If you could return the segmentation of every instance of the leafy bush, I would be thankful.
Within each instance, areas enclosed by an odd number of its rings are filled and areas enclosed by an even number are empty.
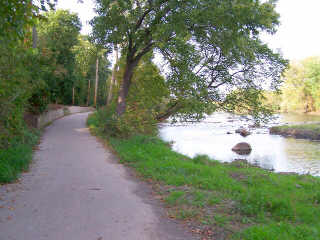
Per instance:
[[[100,108],[95,115],[88,119],[88,125],[95,125],[98,131],[104,135],[114,137],[127,137],[131,136],[135,134],[153,134],[157,131],[157,127],[156,123],[153,118],[147,119],[141,119],[141,116],[135,116],[134,113],[127,112],[119,118],[115,111],[115,103],[109,107]]]

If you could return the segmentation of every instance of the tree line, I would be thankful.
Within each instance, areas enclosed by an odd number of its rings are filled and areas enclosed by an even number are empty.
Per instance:
[[[6,1],[1,3],[0,46],[0,101],[1,105],[0,112],[0,148],[7,148],[23,140],[27,130],[25,119],[26,113],[37,115],[45,111],[50,103],[55,104],[93,106],[106,104],[107,90],[107,81],[110,74],[106,50],[89,41],[89,37],[80,34],[81,24],[78,16],[66,10],[53,10],[54,2],[42,1],[37,4],[30,1]]]
[[[320,108],[320,57],[309,57],[302,60],[296,61],[292,61],[284,72],[281,78],[282,83],[278,91],[265,91],[263,100],[265,105],[269,106],[276,112],[306,113],[315,112],[319,112]]]
[[[262,100],[265,88],[277,90],[281,84],[280,77],[288,62],[279,54],[274,52],[258,38],[261,32],[274,33],[279,25],[279,14],[275,11],[276,1],[272,0],[261,2],[257,0],[228,1],[216,0],[102,0],[95,0],[96,16],[90,22],[93,28],[91,36],[80,36],[81,25],[77,15],[64,10],[52,11],[55,2],[49,0],[36,2],[31,0],[21,1],[14,0],[1,3],[1,36],[0,99],[2,107],[0,113],[2,146],[9,135],[15,136],[22,132],[23,116],[26,111],[37,113],[44,111],[48,103],[87,105],[100,105],[101,125],[113,134],[135,132],[148,132],[159,122],[167,119],[198,120],[215,111],[246,111],[258,119],[272,112],[264,105]],[[112,52],[118,53],[118,58],[112,70],[106,57]],[[154,58],[161,59],[157,64]]]
[[[282,94],[280,106],[282,111],[289,112],[316,112],[320,110],[320,57],[310,57],[303,60],[294,62],[291,63],[288,69],[284,74],[283,79],[284,83],[282,87]]]

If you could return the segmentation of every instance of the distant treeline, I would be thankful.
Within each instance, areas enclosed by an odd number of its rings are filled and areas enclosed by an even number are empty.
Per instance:
[[[301,113],[316,112],[320,110],[320,57],[311,57],[301,61],[291,62],[288,68],[284,73],[283,78],[282,76],[283,83],[281,88],[281,92],[277,93],[268,91],[265,92],[265,103],[272,106],[273,110],[284,112],[299,112]]]

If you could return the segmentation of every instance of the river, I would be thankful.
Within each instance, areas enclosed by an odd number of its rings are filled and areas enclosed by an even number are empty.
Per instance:
[[[180,123],[172,124],[166,123],[160,125],[160,137],[166,141],[172,142],[172,148],[176,151],[191,157],[200,154],[206,154],[211,158],[223,162],[230,162],[236,159],[244,159],[251,163],[266,169],[273,170],[276,172],[295,172],[301,174],[310,174],[316,176],[320,176],[320,142],[300,139],[286,138],[276,135],[269,135],[269,127],[276,125],[289,123],[320,122],[320,116],[297,114],[286,114],[276,115],[273,121],[264,126],[257,128],[250,128],[253,123],[248,117],[224,113],[215,113],[199,123]],[[240,142],[246,142],[250,144],[252,148],[252,152],[248,156],[239,155],[232,151],[232,147]],[[250,130],[251,134],[245,138],[234,132],[240,127],[243,127]]]

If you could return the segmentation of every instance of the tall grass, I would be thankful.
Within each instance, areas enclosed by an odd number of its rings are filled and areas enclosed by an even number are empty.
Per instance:
[[[20,173],[27,170],[32,159],[32,147],[38,142],[39,136],[38,132],[25,129],[24,133],[22,138],[12,140],[9,147],[6,149],[0,149],[0,183],[9,183],[17,179]]]

